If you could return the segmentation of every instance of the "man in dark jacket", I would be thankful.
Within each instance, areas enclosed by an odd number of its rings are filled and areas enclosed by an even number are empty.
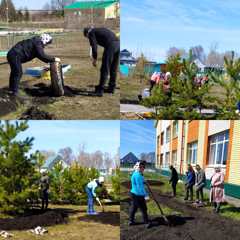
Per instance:
[[[42,199],[42,210],[47,209],[48,207],[49,191],[49,178],[47,174],[47,171],[44,171],[42,174],[42,176],[40,180],[41,197]]]
[[[171,165],[169,168],[170,168],[171,172],[171,176],[169,182],[170,183],[172,184],[173,193],[173,197],[177,196],[176,195],[176,186],[178,182],[179,179],[178,174],[175,168]]]
[[[14,46],[10,49],[7,55],[7,59],[10,65],[11,71],[10,76],[9,87],[10,93],[17,96],[19,83],[23,73],[22,70],[22,63],[25,63],[30,61],[35,58],[37,58],[46,63],[52,63],[50,62],[60,61],[60,59],[49,56],[44,53],[44,47],[51,43],[53,38],[49,35],[47,34],[43,34],[39,37],[34,37],[30,39],[24,40],[19,42]]]
[[[104,86],[110,73],[110,79],[108,87],[105,91],[109,93],[114,93],[115,87],[116,87],[116,83],[117,71],[119,63],[120,47],[120,42],[116,35],[113,32],[106,28],[84,28],[84,36],[88,38],[90,45],[92,49],[92,63],[96,68],[97,62],[97,56],[98,58],[97,49],[98,45],[102,46],[104,49],[102,60],[102,64],[100,72],[100,80],[99,85],[95,87],[95,92],[97,96],[102,96],[104,91]]]

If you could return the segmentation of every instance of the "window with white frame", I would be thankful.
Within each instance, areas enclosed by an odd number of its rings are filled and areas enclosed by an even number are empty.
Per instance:
[[[189,165],[190,164],[196,164],[197,162],[197,142],[193,142],[188,144],[188,150],[187,148],[188,152],[187,157]]]
[[[166,130],[166,143],[170,142],[170,125]]]
[[[161,145],[165,144],[164,143],[164,132],[162,132],[161,135]]]
[[[176,167],[177,163],[177,151],[175,150],[176,151],[172,151],[172,165]]]
[[[165,162],[164,166],[166,169],[169,165],[170,157],[170,152],[166,152],[165,157]]]
[[[173,122],[173,138],[177,137],[178,135],[178,121],[177,120]]]
[[[208,160],[209,165],[215,165],[217,164],[226,165],[228,151],[229,137],[229,130],[222,132],[209,137],[209,162]]]

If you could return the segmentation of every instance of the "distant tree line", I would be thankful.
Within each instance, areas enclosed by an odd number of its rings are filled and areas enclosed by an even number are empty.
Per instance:
[[[206,53],[204,49],[201,45],[197,45],[190,48],[189,51],[185,50],[184,48],[170,47],[167,52],[167,58],[178,55],[183,58],[188,58],[188,54],[190,50],[191,51],[193,60],[197,59],[201,61],[203,64],[211,66],[216,66],[223,67],[224,65],[224,58],[230,59],[232,55],[232,51],[227,51],[222,53],[218,51],[218,43],[212,43],[211,45],[208,53]],[[239,57],[238,56],[235,52],[235,57]]]
[[[16,10],[16,9],[12,1],[13,0],[1,0],[0,7],[0,20],[3,21],[15,22],[18,21],[29,21],[30,19],[30,14],[28,8],[26,7],[23,9]]]

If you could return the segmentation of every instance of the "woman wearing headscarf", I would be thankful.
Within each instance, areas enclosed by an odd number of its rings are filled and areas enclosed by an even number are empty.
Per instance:
[[[214,207],[214,212],[219,213],[220,209],[220,206],[223,201],[224,203],[224,175],[221,171],[221,168],[219,167],[215,167],[215,171],[212,177],[211,178],[211,183],[210,188],[211,186],[210,195],[210,202],[212,202]]]

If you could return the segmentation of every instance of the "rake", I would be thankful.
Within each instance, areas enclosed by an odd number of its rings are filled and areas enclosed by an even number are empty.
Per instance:
[[[162,217],[163,217],[164,220],[167,225],[170,225],[170,223],[166,216],[165,215],[159,203],[156,199],[153,192],[152,191],[149,184],[148,183],[147,181],[146,184],[146,185],[151,196],[154,201],[159,209]]]

